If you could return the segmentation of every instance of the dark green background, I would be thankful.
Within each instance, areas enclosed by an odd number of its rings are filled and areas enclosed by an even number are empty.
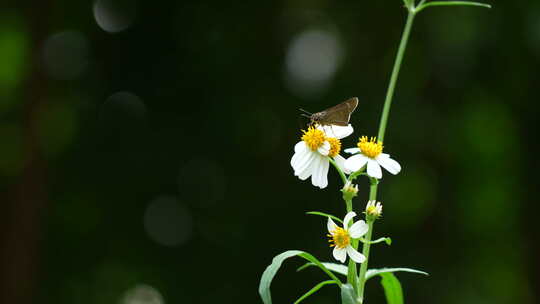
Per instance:
[[[96,24],[91,1],[43,1],[4,3],[0,12],[0,169],[2,207],[0,211],[0,303],[128,303],[125,293],[142,284],[154,287],[168,303],[259,303],[257,288],[260,275],[273,256],[288,249],[303,249],[324,260],[332,260],[323,218],[303,215],[312,209],[343,216],[337,173],[330,171],[330,186],[322,191],[294,177],[289,162],[299,135],[298,107],[318,111],[355,95],[361,101],[351,120],[356,133],[343,141],[344,146],[353,146],[359,135],[375,136],[389,75],[406,13],[400,0],[368,1],[129,1],[113,3],[113,18],[133,17],[129,27],[117,33],[106,32]],[[408,303],[537,303],[539,256],[537,217],[537,130],[540,46],[540,5],[538,1],[493,1],[493,9],[467,8],[432,8],[417,16],[399,80],[384,147],[404,167],[398,177],[385,173],[378,193],[384,204],[384,218],[375,226],[375,235],[393,237],[393,246],[375,245],[370,266],[406,266],[429,271],[430,277],[399,273]],[[292,41],[306,30],[321,29],[337,35],[343,49],[343,58],[331,81],[316,94],[299,94],[287,84],[286,56]],[[315,268],[295,274],[299,260],[287,262],[272,286],[275,303],[290,303],[325,276]],[[330,286],[305,303],[338,303],[338,291]],[[376,279],[368,283],[368,303],[382,303],[382,291]],[[364,207],[368,192],[366,180],[361,180],[357,211]]]

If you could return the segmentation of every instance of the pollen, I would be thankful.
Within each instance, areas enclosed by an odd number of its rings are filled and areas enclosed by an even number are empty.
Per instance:
[[[334,246],[340,249],[345,248],[350,244],[351,239],[349,234],[348,231],[340,227],[336,227],[336,228],[332,233],[334,234],[328,234],[330,246],[330,247],[334,247]]]
[[[381,154],[383,150],[383,144],[381,141],[377,141],[375,136],[370,138],[369,140],[367,136],[362,136],[359,141],[357,145],[358,147],[364,155],[370,158],[374,158]]]
[[[307,131],[303,130],[301,131],[304,133],[301,138],[312,151],[316,151],[320,146],[322,146],[326,139],[325,133],[323,131],[310,126]]]
[[[329,137],[325,139],[330,143],[330,148],[329,155],[330,157],[334,157],[338,155],[340,153],[341,147],[341,143],[339,139]]]

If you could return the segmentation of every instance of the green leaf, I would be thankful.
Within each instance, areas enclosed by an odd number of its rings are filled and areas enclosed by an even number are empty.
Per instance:
[[[387,237],[383,237],[369,242],[369,244],[374,244],[384,242],[388,245],[391,245],[392,241],[391,238]],[[363,243],[366,243],[366,240],[363,238],[362,238],[359,240]]]
[[[367,280],[377,275],[380,275],[385,273],[402,272],[407,272],[421,274],[425,275],[429,275],[428,273],[421,271],[409,268],[382,268],[380,269],[371,269],[367,270],[366,275],[366,280]]]
[[[297,250],[289,250],[278,255],[273,258],[272,262],[265,270],[262,275],[259,287],[259,293],[262,299],[265,304],[272,304],[271,296],[270,287],[272,280],[284,261],[285,260],[291,257],[298,256],[303,258],[317,266],[327,274],[341,287],[342,283],[337,277],[312,255],[306,252]]]
[[[382,276],[381,283],[384,289],[387,304],[402,304],[404,303],[402,290],[401,285],[398,279],[391,273],[381,273],[380,275]]]
[[[294,304],[298,304],[299,303],[311,295],[316,292],[321,288],[326,285],[331,284],[337,284],[336,281],[332,280],[329,280],[321,282],[307,292],[296,301],[295,300]]]
[[[406,268],[400,267],[402,268],[389,268],[371,269],[367,270],[366,275],[366,280],[367,280],[375,276],[383,273],[404,272],[415,273],[425,275],[430,275],[426,272],[410,268]],[[323,262],[322,265],[331,271],[342,275],[347,276],[348,272],[348,267],[342,264]],[[313,263],[306,263],[297,269],[297,271],[303,270],[312,266],[317,266]]]
[[[356,304],[356,299],[355,301],[356,296],[353,287],[349,284],[345,284],[341,286],[341,294],[342,304]]]
[[[347,276],[348,272],[348,267],[342,264],[323,262],[322,265],[327,268],[327,269],[336,273],[341,274]],[[311,263],[306,263],[297,269],[297,271],[300,271],[312,266],[316,266],[315,264]]]
[[[491,8],[491,5],[483,3],[466,1],[435,1],[431,2],[425,3],[417,7],[415,11],[417,13],[424,9],[428,7],[437,6],[474,6],[478,7]]]
[[[306,212],[306,214],[313,215],[317,215],[325,217],[329,217],[341,223],[343,223],[342,220],[337,217],[330,214],[327,214],[322,212],[314,211],[309,211],[311,212]]]

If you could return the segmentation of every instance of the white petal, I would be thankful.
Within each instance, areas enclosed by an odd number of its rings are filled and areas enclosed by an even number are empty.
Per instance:
[[[329,161],[327,157],[326,156],[322,162],[322,166],[319,173],[320,174],[319,179],[319,183],[318,187],[322,189],[327,187],[328,185],[328,179],[327,177],[329,169]]]
[[[390,157],[390,155],[385,153],[380,153],[382,154],[379,154],[377,158],[382,158],[380,157],[385,158],[386,158]]]
[[[314,155],[313,165],[311,173],[311,179],[312,183],[314,186],[318,186],[319,182],[319,176],[320,178],[319,171],[322,165],[321,155],[314,153],[315,157]]]
[[[378,162],[372,159],[368,159],[367,172],[368,175],[374,178],[380,179],[381,177],[382,179],[382,171]]]
[[[360,237],[367,233],[369,226],[362,220],[355,222],[348,230],[351,237],[355,239]]]
[[[300,141],[295,145],[294,150],[297,153],[306,149],[307,149],[307,146],[305,142],[304,141]]]
[[[345,174],[348,174],[353,173],[345,167],[345,158],[338,154],[338,155],[335,156],[334,159],[337,165]]]
[[[336,230],[337,226],[331,218],[329,216],[327,224],[327,226],[328,231],[331,235]]]
[[[317,155],[315,163],[312,174],[312,184],[317,187],[322,188],[320,189],[325,188],[328,184],[327,176],[329,167],[329,161],[327,157],[319,155]]]
[[[306,166],[308,164],[306,163],[309,159],[311,153],[312,155],[312,152],[308,150],[300,150],[294,154],[291,160],[291,165],[295,171],[297,171]]]
[[[305,155],[305,150],[300,149],[299,148],[297,152],[296,150],[292,158],[290,163],[293,168],[295,168],[296,167],[298,162],[301,158],[302,155]]]
[[[398,162],[388,157],[381,157],[381,155],[379,155],[376,160],[383,167],[392,174],[396,175],[397,174],[401,171],[401,167]]]
[[[348,149],[344,149],[344,152],[351,154],[359,153],[360,151],[360,149],[358,148],[346,148]]]
[[[296,171],[295,170],[295,175],[299,177],[301,180],[305,180],[312,175],[314,168],[316,168],[316,161],[315,163],[316,158],[316,154],[311,152],[309,152],[307,156],[306,165],[300,168]]]
[[[350,123],[349,125],[345,126],[330,125],[322,126],[318,126],[317,128],[324,131],[326,135],[326,136],[335,138],[340,139],[344,138],[350,135],[355,131]]]
[[[340,249],[336,247],[334,247],[333,254],[334,258],[339,261],[343,263],[345,262],[347,254],[347,252],[345,248]]]
[[[346,230],[348,227],[349,221],[353,219],[356,215],[357,214],[353,211],[351,211],[346,214],[343,221],[343,225]]]
[[[356,154],[346,159],[344,166],[349,170],[352,172],[358,171],[359,170],[368,162],[368,158],[365,156],[361,154]]]
[[[318,148],[318,152],[323,155],[326,156],[329,154],[331,147],[330,143],[327,141],[326,141]]]
[[[346,248],[347,253],[351,259],[357,263],[363,263],[366,259],[366,257],[362,254],[349,245]]]
[[[311,165],[314,155],[314,153],[310,151],[306,150],[307,151],[296,153],[295,155],[291,161],[291,165],[292,165],[295,172],[295,175],[298,176],[307,169]]]

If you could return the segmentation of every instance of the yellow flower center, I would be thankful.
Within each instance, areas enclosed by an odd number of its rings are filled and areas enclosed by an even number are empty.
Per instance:
[[[364,155],[370,158],[374,158],[381,154],[383,149],[383,144],[381,141],[377,141],[375,137],[371,137],[369,140],[367,136],[362,136],[359,141],[357,145],[358,147]]]
[[[366,208],[366,212],[370,215],[374,215],[378,214],[377,208],[374,206],[369,206]]]
[[[310,126],[307,131],[302,130],[303,134],[301,138],[312,151],[315,151],[323,144],[326,139],[325,134],[323,131]]]
[[[334,246],[340,249],[345,248],[350,244],[351,239],[349,234],[348,231],[340,227],[336,227],[336,228],[332,233],[334,234],[328,234],[330,244],[330,247],[334,247]]]
[[[334,157],[338,155],[341,149],[341,143],[339,139],[329,137],[325,139],[330,143],[331,149],[330,147],[329,155],[330,157]]]

